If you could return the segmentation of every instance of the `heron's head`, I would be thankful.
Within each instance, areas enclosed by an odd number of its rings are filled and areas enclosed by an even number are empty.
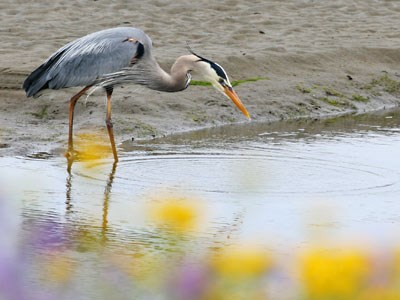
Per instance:
[[[233,89],[228,77],[224,69],[218,64],[196,54],[189,49],[191,53],[197,57],[196,64],[196,70],[203,78],[205,80],[211,83],[213,86],[215,88],[226,96],[234,102],[234,103],[245,116],[250,119],[250,115],[247,110],[244,106],[236,93]]]

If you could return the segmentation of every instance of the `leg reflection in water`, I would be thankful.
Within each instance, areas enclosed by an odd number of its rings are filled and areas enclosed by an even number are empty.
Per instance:
[[[102,241],[105,242],[107,238],[108,224],[108,214],[110,198],[113,183],[117,167],[117,161],[114,161],[106,181],[104,190],[103,207],[102,211],[103,211],[101,227],[101,231]],[[74,176],[72,172],[73,159],[68,159],[67,166],[66,191],[66,202],[65,200],[66,208],[66,214],[69,214],[73,212],[73,203],[72,199],[73,181]]]

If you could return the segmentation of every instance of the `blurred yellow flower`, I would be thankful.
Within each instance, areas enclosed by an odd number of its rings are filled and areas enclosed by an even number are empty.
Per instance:
[[[363,291],[357,299],[358,300],[396,300],[400,299],[400,290],[398,289],[396,290],[390,287],[377,287],[373,288],[368,288],[364,290]]]
[[[138,283],[140,283],[148,288],[162,285],[166,273],[168,269],[163,260],[159,255],[155,255],[150,253],[143,253],[139,252],[135,253],[124,253],[119,252],[106,255],[108,260],[109,258],[111,262],[130,277],[134,279]]]
[[[400,248],[398,248],[395,250],[394,257],[394,265],[393,263],[394,269],[394,280],[396,280],[400,285]]]
[[[220,249],[211,259],[211,265],[216,274],[224,278],[233,279],[257,278],[266,273],[271,266],[272,260],[269,254],[263,249],[259,247],[247,246],[246,245],[240,246],[231,246]]]
[[[328,250],[320,248],[316,248],[309,251],[302,257],[301,262],[300,269],[304,285],[305,293],[309,299],[354,299],[358,292],[361,290],[370,271],[369,261],[366,254],[362,251],[353,249],[333,250]]]
[[[166,227],[175,231],[183,232],[191,230],[195,228],[198,223],[200,215],[200,211],[199,207],[195,202],[185,198],[172,197],[164,199],[157,201],[155,201],[150,208],[150,213],[151,219],[157,223],[161,227]]]
[[[51,283],[56,282],[54,283],[66,284],[69,279],[72,278],[74,269],[75,269],[75,264],[68,258],[61,254],[54,254],[52,253],[45,257],[43,262],[44,264],[42,270],[43,278]]]

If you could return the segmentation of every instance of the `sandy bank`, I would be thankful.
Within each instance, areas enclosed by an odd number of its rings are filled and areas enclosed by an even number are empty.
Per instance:
[[[252,116],[254,123],[302,117],[317,118],[346,113],[359,113],[400,106],[400,35],[397,30],[400,26],[400,4],[395,1],[337,1],[331,3],[300,0],[284,1],[223,1],[218,3],[206,1],[171,3],[151,0],[145,3],[117,1],[111,3],[100,1],[86,2],[41,1],[32,5],[19,0],[0,3],[0,36],[2,43],[0,50],[0,155],[24,155],[39,151],[53,152],[64,147],[67,139],[68,101],[77,89],[50,91],[37,99],[27,99],[20,87],[26,75],[57,49],[69,41],[93,31],[115,26],[136,26],[145,30],[153,39],[155,54],[161,64],[168,69],[176,57],[186,53],[185,42],[189,41],[196,51],[224,66],[232,80],[264,78],[258,81],[242,83],[235,88]],[[117,143],[134,138],[147,138],[200,128],[247,121],[229,101],[209,87],[193,86],[181,93],[167,94],[126,85],[114,92],[113,118]],[[98,93],[77,104],[75,132],[104,128],[105,106],[103,93]]]

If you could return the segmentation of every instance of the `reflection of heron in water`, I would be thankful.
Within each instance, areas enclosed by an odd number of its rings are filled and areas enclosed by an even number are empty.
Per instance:
[[[108,230],[108,213],[110,197],[112,187],[115,175],[117,163],[115,160],[114,162],[106,184],[104,191],[103,211],[102,220],[102,233],[103,241],[107,240],[106,239],[106,235]]]
[[[204,80],[211,82],[214,87],[229,97],[244,114],[249,118],[249,114],[234,91],[226,73],[221,66],[207,59],[196,54],[190,50],[191,54],[178,57],[168,73],[161,68],[151,53],[152,41],[144,32],[136,28],[118,27],[93,33],[78,39],[62,47],[52,55],[39,67],[28,76],[23,85],[28,97],[37,95],[43,89],[58,89],[77,86],[85,86],[82,90],[71,98],[69,113],[69,127],[68,154],[73,155],[73,118],[75,104],[82,95],[92,87],[102,87],[106,90],[107,98],[107,105],[106,122],[115,161],[118,160],[114,139],[113,128],[111,121],[111,95],[115,86],[126,83],[133,83],[146,86],[150,89],[167,92],[174,92],[181,91],[187,88],[191,79],[191,73],[200,75]]]
[[[103,207],[101,230],[102,241],[104,242],[107,240],[108,222],[108,215],[110,196],[115,175],[116,171],[117,163],[115,160],[108,176],[104,190]],[[72,164],[72,160],[68,160],[68,164],[67,171],[68,173],[66,181],[66,202],[65,200],[66,208],[66,212],[71,214],[73,205],[72,202],[72,196],[71,194],[73,189],[72,186],[73,185],[72,181],[73,175],[71,171]]]

